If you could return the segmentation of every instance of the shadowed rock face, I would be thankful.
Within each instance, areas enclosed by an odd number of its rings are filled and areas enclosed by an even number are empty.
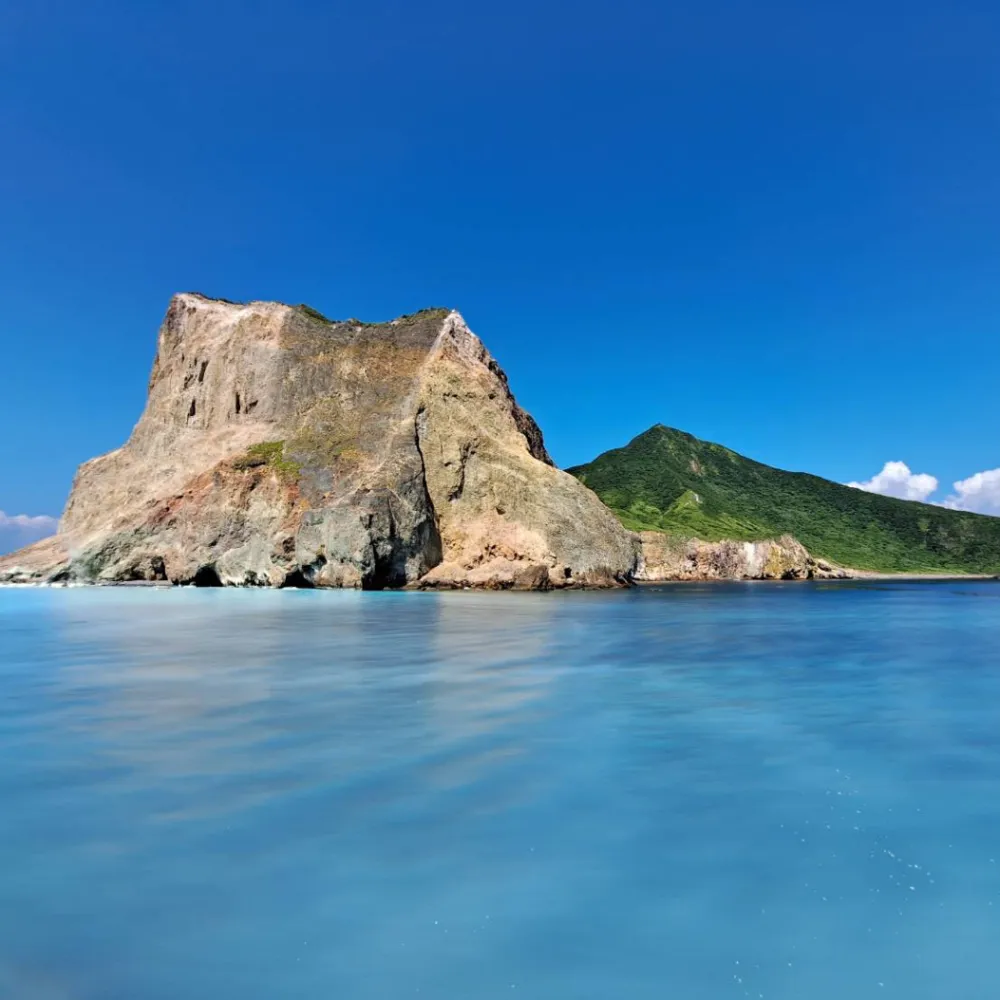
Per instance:
[[[433,309],[385,324],[329,323],[309,310],[272,303],[233,304],[186,293],[173,298],[162,326],[145,410],[126,445],[80,467],[57,536],[0,560],[0,581],[148,581],[230,585],[389,587],[408,585],[542,588],[626,581],[637,563],[637,541],[586,487],[552,466],[535,421],[516,404],[501,369],[457,313]]]

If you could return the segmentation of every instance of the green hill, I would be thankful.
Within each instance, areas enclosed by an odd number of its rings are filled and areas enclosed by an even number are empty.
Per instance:
[[[808,474],[787,472],[750,460],[720,445],[705,442],[683,432],[658,425],[635,438],[625,447],[606,452],[590,463],[567,470],[596,492],[629,529],[677,533],[712,541],[724,539],[753,540],[791,533],[815,555],[851,568],[890,572],[1000,572],[1000,519],[867,493]]]

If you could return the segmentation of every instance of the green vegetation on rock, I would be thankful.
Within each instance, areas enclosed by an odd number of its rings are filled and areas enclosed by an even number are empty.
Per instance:
[[[444,319],[449,315],[450,309],[442,307],[429,307],[410,314],[401,315],[393,322],[397,324],[408,324],[430,320]],[[312,320],[329,325],[339,322],[330,319],[318,310],[303,302],[294,307],[302,314]],[[367,327],[386,326],[390,324],[383,322],[369,322],[352,317],[340,322],[349,326]]]
[[[295,308],[310,318],[317,321],[328,324],[333,322],[321,312],[306,304],[302,303]]]
[[[250,446],[245,454],[233,460],[233,468],[240,470],[247,470],[266,466],[284,479],[293,481],[298,479],[301,468],[299,462],[284,459],[285,441],[274,441],[260,443]]]
[[[751,460],[721,446],[658,424],[623,447],[604,453],[591,463],[567,470],[599,495],[629,529],[669,532],[714,541],[725,539],[750,541],[792,534],[814,555],[852,568],[885,572],[1000,572],[1000,519],[872,494],[807,474],[786,472]]]
[[[405,314],[397,318],[397,323],[410,323],[428,320],[445,319],[450,313],[450,309],[443,307],[429,307],[410,314]]]

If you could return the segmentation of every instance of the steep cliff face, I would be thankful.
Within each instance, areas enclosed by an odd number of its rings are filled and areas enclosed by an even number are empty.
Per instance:
[[[191,294],[175,296],[162,325],[144,413],[125,446],[81,466],[56,537],[0,560],[0,580],[163,581],[230,585],[392,587],[418,583],[429,586],[543,587],[612,583],[628,579],[637,562],[637,543],[591,491],[551,465],[535,422],[515,402],[503,372],[457,313],[433,309],[385,324],[329,323],[310,310],[271,303],[232,304]]]
[[[656,532],[641,532],[641,555],[635,579],[646,581],[691,580],[797,580],[846,578],[851,575],[848,571],[812,557],[796,539],[787,535],[777,539],[752,542],[729,541],[709,542]]]
[[[535,422],[513,403],[503,372],[455,314],[446,320],[444,337],[421,381],[416,425],[418,445],[424,460],[426,483],[440,531],[443,559],[424,579],[425,585],[442,586],[460,585],[501,586],[510,579],[526,586],[563,586],[569,583],[597,584],[629,576],[637,558],[637,541],[588,488],[580,489],[576,479],[551,465]]]

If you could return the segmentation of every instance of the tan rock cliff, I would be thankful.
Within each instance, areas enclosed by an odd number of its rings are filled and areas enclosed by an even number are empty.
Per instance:
[[[145,411],[124,447],[84,464],[78,472],[57,536],[0,560],[0,582],[169,580],[176,583],[377,587],[413,585],[546,588],[626,582],[637,564],[638,542],[590,490],[551,464],[535,421],[515,403],[502,370],[456,312],[430,310],[383,324],[329,323],[309,309],[261,302],[235,304],[186,293],[173,298],[161,328]]]

